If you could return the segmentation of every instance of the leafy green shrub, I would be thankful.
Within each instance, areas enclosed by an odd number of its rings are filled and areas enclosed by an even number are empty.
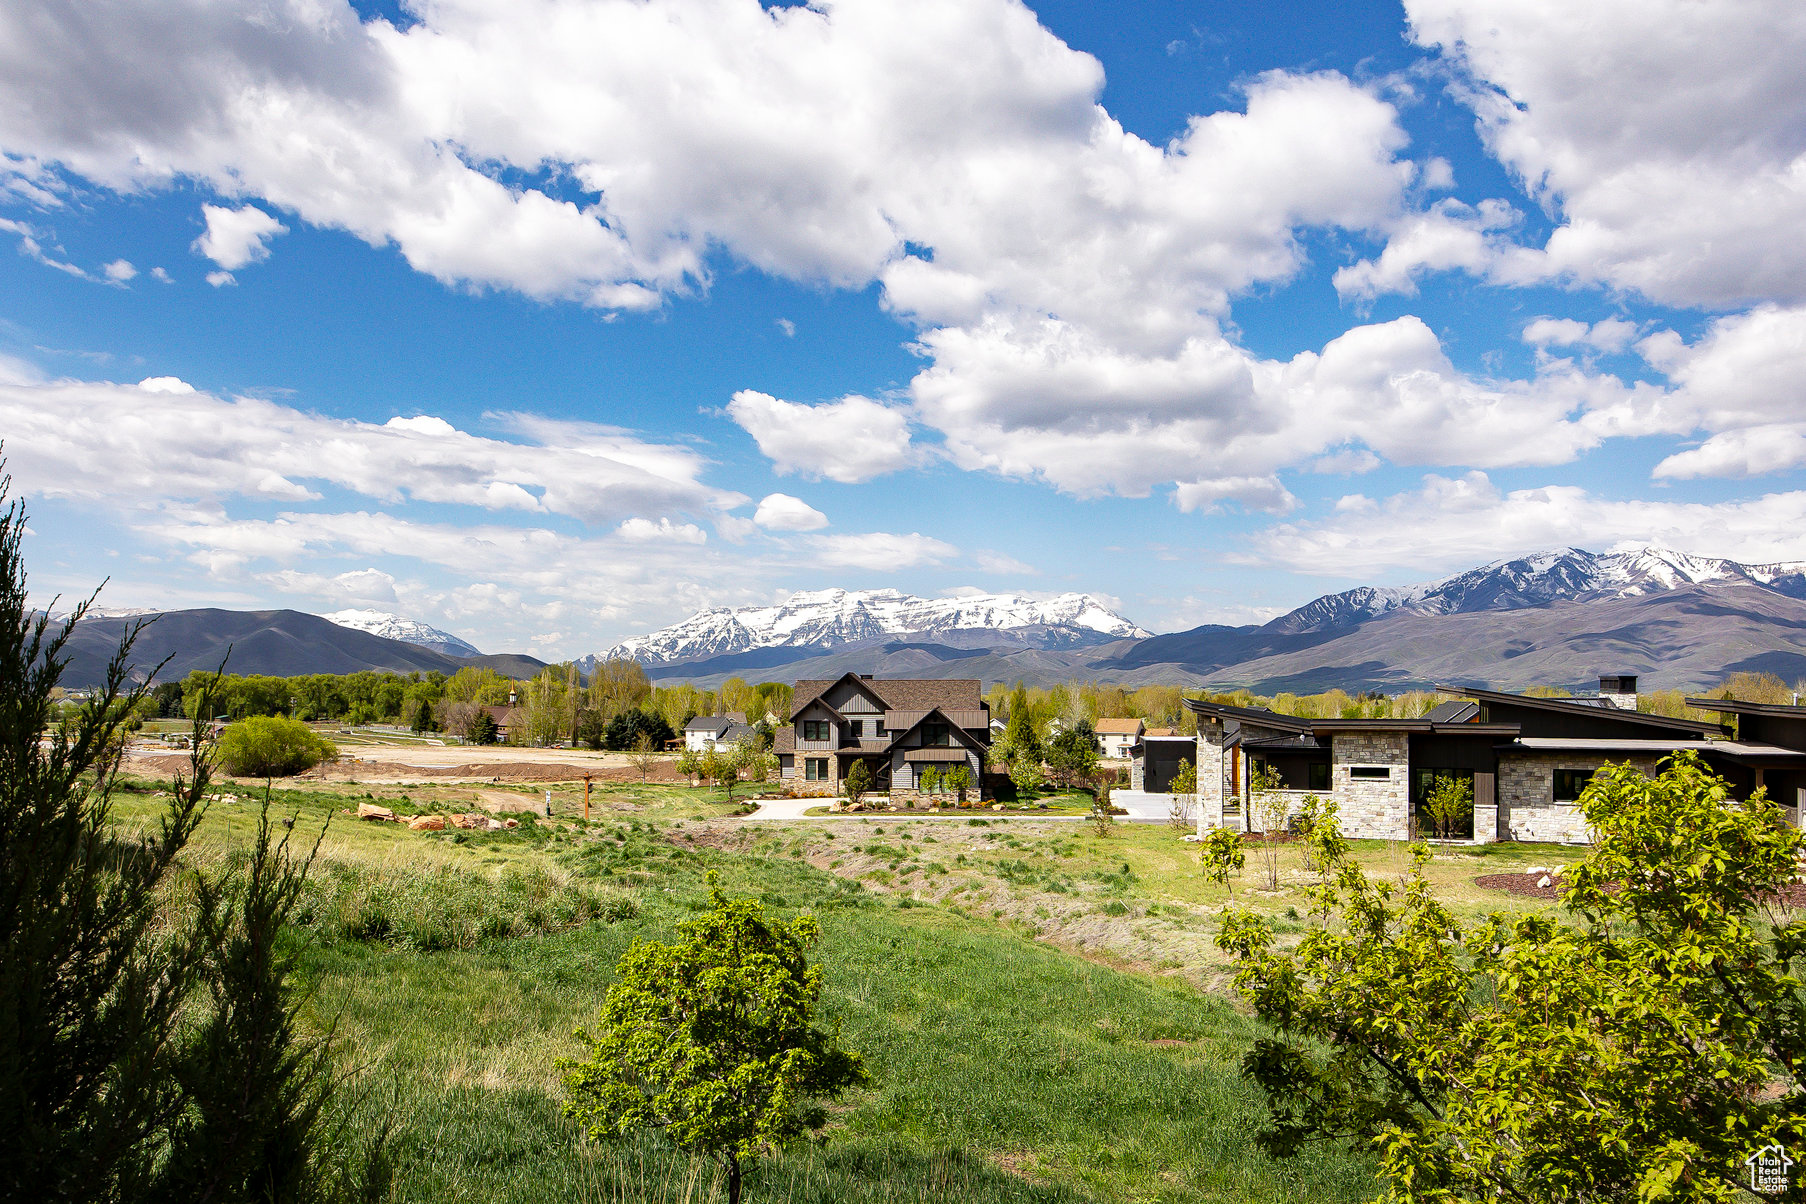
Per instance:
[[[300,721],[283,717],[258,716],[230,724],[219,739],[217,749],[220,760],[227,772],[238,776],[259,777],[292,776],[338,756],[337,747]]]

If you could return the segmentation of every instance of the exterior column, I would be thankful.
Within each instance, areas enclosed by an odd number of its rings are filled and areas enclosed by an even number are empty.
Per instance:
[[[1197,786],[1197,835],[1201,838],[1223,825],[1223,811],[1226,770],[1223,743],[1225,735],[1222,724],[1216,720],[1199,717],[1195,759]]]

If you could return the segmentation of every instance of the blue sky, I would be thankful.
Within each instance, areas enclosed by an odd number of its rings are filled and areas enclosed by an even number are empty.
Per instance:
[[[109,606],[372,607],[426,620],[488,649],[580,656],[693,612],[826,587],[1096,593],[1152,630],[1259,620],[1335,588],[1407,582],[1530,550],[1653,543],[1753,562],[1806,559],[1806,238],[1806,9],[1786,2],[1476,0],[1216,6],[870,0],[765,10],[749,0],[445,0],[402,5],[121,0],[100,23],[80,4],[0,4],[0,246],[0,401],[7,465],[31,509],[33,594],[81,594],[105,576]]]

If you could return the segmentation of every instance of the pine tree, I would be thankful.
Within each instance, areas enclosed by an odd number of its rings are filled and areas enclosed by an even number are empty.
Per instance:
[[[20,553],[26,513],[15,501],[0,511],[0,1199],[41,1201],[133,1198],[149,1175],[152,1139],[182,1105],[173,1073],[177,1011],[197,974],[193,934],[159,937],[151,931],[156,902],[174,862],[199,820],[209,771],[198,747],[155,832],[126,836],[108,825],[122,718],[144,693],[126,686],[135,626],[108,665],[104,680],[69,725],[57,725],[41,745],[51,714],[51,695],[66,670],[65,645],[92,598],[59,625],[26,608],[26,578]],[[11,490],[7,478],[0,480],[0,500]]]

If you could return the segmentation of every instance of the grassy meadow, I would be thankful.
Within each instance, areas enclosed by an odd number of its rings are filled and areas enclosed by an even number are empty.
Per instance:
[[[469,810],[510,796],[543,805],[545,786],[369,787],[317,783],[274,791],[273,811],[297,817],[292,840],[309,844],[331,816],[296,922],[309,989],[308,1022],[334,1034],[360,1129],[388,1128],[398,1201],[707,1201],[725,1198],[712,1166],[672,1152],[655,1140],[589,1143],[561,1116],[558,1059],[579,1052],[572,1031],[594,1018],[618,957],[635,938],[666,939],[707,901],[706,873],[785,916],[807,908],[821,918],[826,1021],[866,1058],[874,1084],[837,1105],[825,1144],[801,1146],[759,1166],[747,1183],[750,1201],[1362,1201],[1376,1190],[1366,1155],[1324,1147],[1287,1162],[1270,1161],[1252,1143],[1265,1109],[1237,1068],[1258,1027],[1222,992],[1223,967],[1211,941],[1224,889],[1199,876],[1195,849],[1165,827],[1119,824],[1105,837],[1076,822],[970,818],[885,822],[883,817],[783,824],[741,821],[719,793],[650,784],[597,788],[584,824],[581,786],[553,786],[555,818],[503,832],[426,832],[352,819],[358,801],[377,801],[401,814]],[[253,832],[261,786],[227,782],[189,852],[199,863],[227,863]],[[1510,869],[1548,850],[1498,849],[1442,854],[1431,870],[1461,909],[1511,908],[1524,902],[1473,887],[1473,874]],[[1283,848],[1280,892],[1264,892],[1255,854],[1234,895],[1290,923],[1306,872]],[[153,783],[134,783],[116,803],[117,823],[150,823],[160,806]],[[1379,845],[1363,853],[1377,873],[1404,869],[1403,854]]]

